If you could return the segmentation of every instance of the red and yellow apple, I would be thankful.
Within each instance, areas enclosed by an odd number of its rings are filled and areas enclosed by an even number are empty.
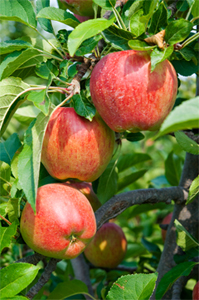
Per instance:
[[[88,200],[81,192],[74,188],[63,184],[55,183],[42,186],[38,189],[36,204],[36,215],[28,202],[26,204],[22,212],[20,223],[20,230],[23,238],[27,245],[35,251],[45,256],[60,259],[71,259],[77,257],[82,252],[83,252],[86,246],[96,233],[96,222],[93,210]]]
[[[162,224],[169,225],[171,221],[172,217],[173,214],[171,213],[169,214],[165,217],[161,223]],[[166,240],[166,236],[167,230],[162,229],[161,232],[162,238],[164,242]]]
[[[92,187],[92,183],[88,182],[79,182],[71,180],[64,183],[66,184],[73,187],[77,189],[85,195],[89,201],[94,211],[96,211],[102,205],[97,196],[94,192]]]
[[[192,294],[192,299],[195,300],[199,300],[199,280],[194,287]]]
[[[115,141],[115,137],[114,133],[104,122],[98,114],[90,121],[78,115],[72,107],[61,107],[56,109],[50,118],[45,134],[42,149],[41,161],[51,176],[60,180],[65,180],[69,178],[78,179],[78,180],[91,182],[95,180],[103,173],[112,157]]]
[[[61,0],[62,3],[70,10],[74,13],[82,16],[86,16],[93,17],[94,13],[93,6],[92,8],[93,2],[93,0]]]
[[[97,110],[103,119],[111,129],[117,132],[121,132],[125,131],[136,132],[144,130],[148,130],[153,131],[158,130],[160,126],[173,107],[176,97],[178,85],[177,76],[174,68],[170,62],[166,60],[158,64],[153,72],[151,72],[151,62],[149,53],[144,51],[127,50],[108,54],[101,59],[96,65],[91,75],[90,86],[91,96],[94,104]]]
[[[105,223],[97,232],[94,237],[85,249],[84,253],[86,257],[94,266],[106,268],[113,268],[117,267],[117,265],[121,263],[126,253],[127,246],[127,242],[123,231],[120,226],[119,226],[114,223]]]

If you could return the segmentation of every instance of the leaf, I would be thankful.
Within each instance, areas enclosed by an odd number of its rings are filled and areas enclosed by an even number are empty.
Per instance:
[[[188,199],[187,200],[186,205],[192,202],[199,193],[199,176],[195,178],[192,183],[189,189]]]
[[[171,21],[169,24],[166,28],[165,40],[169,45],[173,45],[182,41],[188,36],[191,31],[193,24],[187,20],[183,19],[177,19],[179,20]]]
[[[6,296],[3,300],[25,300],[29,299],[26,297],[17,295],[17,296],[7,298]]]
[[[157,46],[155,45],[153,46],[149,46],[146,42],[138,40],[130,40],[128,43],[129,47],[134,50],[141,51],[148,51],[153,49]]]
[[[73,14],[61,9],[53,7],[46,7],[42,9],[38,12],[37,18],[42,18],[57,21],[67,25],[74,28],[79,24],[79,21],[75,18]]]
[[[38,21],[41,27],[41,28],[50,33],[53,33],[53,28],[51,24],[50,20],[43,18],[39,18],[39,20]],[[37,0],[36,3],[36,7],[37,15],[43,8],[51,6],[50,5],[50,0]]]
[[[31,2],[28,0],[1,0],[0,11],[0,19],[3,20],[9,20],[23,23],[28,26],[34,28],[36,28],[37,25],[36,18]]]
[[[33,102],[35,106],[43,112],[43,114],[48,115],[50,103],[46,93],[46,90],[42,90],[40,91],[34,91],[30,92],[27,98],[28,100]]]
[[[149,299],[154,289],[156,280],[157,280],[157,273],[152,273],[154,274],[139,274],[129,275],[123,276],[120,278],[115,282],[113,284],[108,294],[106,299],[109,300],[113,300],[117,299],[124,300],[126,299],[137,300]]]
[[[93,49],[97,46],[98,43],[101,38],[101,37],[102,36],[98,35],[96,36],[95,36],[89,39],[85,40],[77,50],[75,54],[75,55],[80,56],[84,56],[86,54],[91,53]]]
[[[168,156],[165,162],[165,175],[169,183],[173,186],[178,186],[179,184],[180,179],[182,170],[182,159],[178,156],[173,153],[173,150]]]
[[[16,263],[8,266],[0,270],[0,279],[1,277],[0,286],[0,290],[1,296],[2,298],[7,297],[13,297],[24,289],[33,281],[37,274],[39,270],[39,267],[26,263]]]
[[[129,214],[129,218],[132,218],[142,213],[147,212],[151,210],[159,209],[161,210],[166,209],[168,205],[164,203],[158,203],[153,205],[149,204],[135,205],[134,204],[131,208],[131,210]]]
[[[132,172],[131,174],[124,177],[119,178],[118,183],[118,190],[117,190],[118,192],[122,190],[126,187],[134,182],[140,178],[144,176],[144,174],[149,170],[145,169],[144,170],[140,170],[136,172]]]
[[[156,291],[155,298],[156,300],[160,300],[164,297],[163,296],[167,291],[167,290],[171,288],[174,283],[179,277],[184,276],[188,276],[193,268],[197,263],[193,262],[185,262],[178,265],[173,268],[162,277]]]
[[[127,133],[125,136],[126,139],[131,142],[136,142],[144,139],[146,137],[140,132],[136,132],[138,133]]]
[[[12,224],[7,227],[2,227],[0,223],[0,230],[1,234],[0,237],[0,254],[4,248],[10,246],[11,240],[15,234],[17,230],[18,223],[18,219],[17,222],[13,222]],[[4,278],[0,277],[2,281],[2,279]],[[1,286],[1,281],[0,283],[0,288]],[[1,293],[1,288],[0,291]],[[0,271],[1,273],[1,269]],[[2,295],[1,296],[2,298]]]
[[[141,20],[142,15],[143,17],[143,9],[141,9],[137,11],[131,16],[130,21],[130,30],[132,34],[136,37],[138,37],[145,32],[145,22],[144,24]]]
[[[84,22],[78,25],[70,34],[68,38],[68,48],[70,56],[73,56],[82,42],[89,38],[90,38],[100,33],[104,30],[111,26],[114,21],[114,17],[110,20],[103,19],[101,18],[97,18],[99,19],[89,20]]]
[[[7,187],[11,185],[9,183],[11,174],[11,169],[9,165],[7,163],[0,161],[0,195],[3,196],[8,196],[9,192],[7,191]]]
[[[98,185],[97,190],[97,195],[101,203],[103,204],[113,196],[116,194],[117,190],[118,171],[116,167],[115,161],[111,161],[101,176],[100,176]]]
[[[178,143],[184,151],[185,151],[194,155],[199,155],[199,145],[194,141],[187,136],[184,132],[178,131],[176,133],[175,131],[175,136]]]
[[[8,215],[9,220],[10,222],[14,222],[20,215],[19,199],[9,199],[8,203],[7,204],[6,212]]]
[[[194,4],[193,4],[191,12],[194,17],[198,17],[199,6],[199,2],[196,0],[195,0]]]
[[[172,60],[172,63],[177,73],[178,73],[183,76],[190,76],[195,73],[199,70],[199,64],[195,65],[195,63],[191,60],[192,61],[180,60]]]
[[[192,248],[197,247],[199,246],[199,242],[188,232],[180,222],[176,219],[174,222],[174,224],[177,230],[178,234],[177,241],[177,245],[182,248],[183,251],[187,251]]]
[[[144,238],[141,239],[142,243],[147,250],[157,257],[160,258],[161,252],[160,248],[155,244],[151,242],[150,242]]]
[[[174,108],[162,124],[159,133],[154,137],[156,138],[171,132],[181,130],[196,128],[199,128],[199,97],[197,97],[190,100],[185,101],[180,105]]]
[[[133,34],[128,31],[118,28],[114,26],[110,26],[110,27],[102,32],[102,34],[104,37],[106,42],[110,42],[113,48],[120,50],[129,50],[130,48],[128,44],[129,40],[132,40],[134,36],[133,35]]]
[[[148,154],[138,153],[133,153],[131,154],[124,154],[119,157],[117,164],[118,171],[121,172],[139,163],[142,163],[146,161],[151,160],[151,158]]]
[[[16,151],[21,147],[21,143],[17,134],[18,133],[13,133],[6,141],[1,143],[0,146],[0,157],[1,161],[3,161],[10,165],[11,163],[11,161]]]
[[[155,34],[157,33],[167,26],[168,22],[167,20],[168,16],[166,7],[165,6],[164,2],[161,2],[157,10],[156,10],[152,16],[150,25],[148,30],[149,32],[150,33]]]
[[[194,260],[192,259],[199,256],[199,249],[197,246],[196,248],[192,248],[184,253],[183,255],[181,254],[175,254],[174,256],[174,260],[176,263],[177,264],[187,261]]]
[[[93,2],[102,8],[106,10],[112,10],[112,7],[115,6],[116,2],[116,0],[110,0],[112,1],[108,0],[93,0]],[[112,2],[112,6],[111,4]]]
[[[73,279],[75,280],[66,281],[58,284],[48,297],[48,298],[46,299],[51,300],[57,299],[62,300],[66,298],[70,297],[74,295],[81,294],[88,294],[88,289],[85,283],[79,280]]]
[[[130,19],[132,15],[136,13],[139,9],[143,7],[144,0],[138,0],[134,2],[129,9],[129,11],[128,15],[129,19]]]
[[[0,42],[0,51],[1,55],[16,51],[18,51],[22,49],[31,48],[32,46],[31,44],[25,41],[21,40],[10,40],[6,41]]]
[[[34,58],[34,59],[40,56],[43,57],[44,53],[41,50],[32,48],[29,48],[23,51],[16,51],[9,54],[5,57],[0,66],[0,78],[1,80],[5,78],[10,76],[13,72],[20,68],[21,66],[29,61]]]
[[[86,99],[86,98],[82,96],[84,95],[76,94],[72,97],[72,101],[71,106],[74,107],[75,110],[77,114],[83,117],[84,117],[90,121],[92,121],[93,117],[95,116],[96,110],[92,103]]]
[[[145,23],[147,28],[147,24],[152,16],[157,5],[159,1],[157,0],[152,0],[150,1],[144,1],[143,4],[144,11],[144,15],[141,19],[142,22]]]
[[[164,49],[165,50],[160,50],[160,49],[156,47],[151,53],[150,58],[151,56],[151,72],[153,72],[155,68],[158,63],[162,62],[170,57],[174,50],[173,46],[170,46]]]
[[[0,206],[0,215],[4,217],[6,216],[6,212],[7,202],[3,203],[1,203]]]
[[[8,124],[11,118],[17,109],[20,105],[20,104],[24,102],[24,99],[21,99],[20,96],[21,95],[29,88],[29,85],[25,83],[19,78],[10,77],[10,78],[5,79],[0,82],[0,101],[1,105],[0,110],[0,136],[2,136],[5,131]]]

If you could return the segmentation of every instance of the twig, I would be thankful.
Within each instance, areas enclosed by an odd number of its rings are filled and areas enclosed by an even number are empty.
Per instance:
[[[29,263],[34,265],[38,265],[36,264],[40,261],[43,261],[46,257],[38,253],[35,253],[35,254],[24,257],[14,263],[22,263],[20,262]]]

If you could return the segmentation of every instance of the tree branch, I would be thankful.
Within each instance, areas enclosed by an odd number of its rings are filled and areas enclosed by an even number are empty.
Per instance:
[[[38,265],[36,264],[40,261],[43,261],[46,257],[38,253],[35,253],[35,254],[24,257],[21,259],[15,262],[16,263],[24,262],[25,263],[29,263],[34,265]]]

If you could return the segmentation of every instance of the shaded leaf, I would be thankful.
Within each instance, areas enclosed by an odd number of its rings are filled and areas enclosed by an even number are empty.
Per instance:
[[[145,162],[146,161],[151,160],[151,158],[148,154],[138,153],[133,153],[131,154],[124,154],[119,157],[117,164],[118,171],[121,172],[139,163]]]
[[[93,0],[93,2],[102,8],[106,10],[112,10],[112,6],[114,6],[115,6],[116,2],[116,0],[110,0],[112,1],[108,0]],[[112,2],[112,5],[111,4]]]
[[[17,134],[18,133],[14,133],[4,142],[0,143],[0,157],[1,161],[3,161],[10,165],[11,163],[11,161],[16,151],[21,147],[21,143]]]
[[[186,205],[192,202],[199,193],[199,176],[195,178],[192,183],[189,189],[188,199],[187,200]]]
[[[25,41],[21,40],[10,40],[6,41],[0,42],[0,51],[1,55],[16,51],[18,51],[22,49],[31,48],[32,46],[31,44]]]
[[[178,186],[180,180],[182,169],[182,159],[178,156],[171,152],[168,156],[165,162],[165,175],[169,183],[173,186]]]
[[[168,16],[167,14],[167,10],[165,6],[164,2],[161,2],[158,8],[154,13],[152,16],[150,25],[148,31],[151,33],[155,34],[157,33],[167,26],[168,22],[167,20]]]
[[[96,110],[93,104],[84,97],[82,96],[84,95],[76,94],[72,97],[72,101],[71,106],[74,107],[75,110],[77,114],[83,117],[84,117],[90,121],[92,121],[93,117],[95,116]]]
[[[145,170],[140,170],[136,172],[132,172],[131,174],[124,177],[119,178],[118,183],[118,191],[120,191],[137,180],[142,177],[144,176],[144,174],[149,170],[143,169]]]
[[[10,166],[7,163],[0,161],[0,195],[3,196],[8,196],[9,192],[10,191],[7,191],[8,186],[10,187],[9,181],[10,182],[11,170]]]
[[[183,150],[187,152],[195,155],[199,155],[199,145],[194,141],[187,136],[184,132],[178,131],[176,133],[175,131],[175,136],[178,143],[181,147]]]
[[[199,246],[199,242],[190,234],[178,220],[176,220],[175,219],[174,224],[176,228],[178,233],[177,240],[177,245],[181,247],[183,251],[187,251],[192,248],[197,247]]]
[[[7,227],[2,227],[0,223],[0,231],[1,235],[0,236],[0,254],[4,248],[10,246],[11,240],[15,234],[17,230],[18,223],[18,219],[17,222],[13,222],[12,224]],[[2,281],[2,279],[4,278],[0,277]],[[1,286],[1,281],[0,283],[0,288]],[[1,293],[1,288],[0,291]],[[1,269],[0,271],[1,273]]]
[[[53,28],[51,24],[50,20],[43,18],[39,18],[38,21],[41,27],[41,28],[50,33],[53,33]],[[50,0],[37,0],[36,3],[36,10],[38,15],[39,11],[46,7],[49,7],[50,5]]]
[[[169,23],[169,24],[166,28],[165,40],[169,45],[173,45],[182,41],[188,36],[193,26],[193,24],[187,20],[183,19],[179,19]]]
[[[11,223],[15,221],[19,217],[20,213],[19,199],[9,199],[8,203],[7,204],[6,212],[8,215],[9,220]]]
[[[122,29],[118,28],[114,26],[110,26],[110,27],[102,32],[102,34],[107,42],[110,42],[112,46],[116,49],[121,50],[129,50],[130,48],[128,44],[129,40],[132,40],[134,36],[133,35],[133,34],[129,32]]]
[[[50,103],[46,93],[46,91],[45,89],[37,92],[35,91],[30,92],[27,98],[28,100],[33,102],[35,106],[39,109],[46,115],[48,115]]]

